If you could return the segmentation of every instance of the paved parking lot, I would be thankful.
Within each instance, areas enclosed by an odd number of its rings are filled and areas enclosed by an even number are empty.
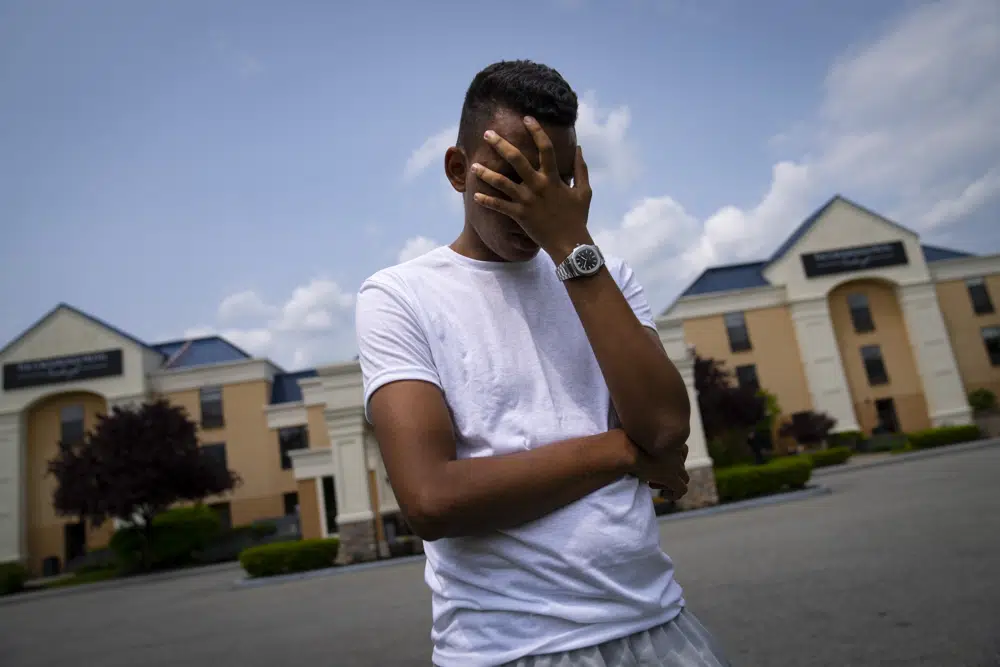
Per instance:
[[[663,524],[663,544],[675,560],[692,609],[721,637],[737,667],[912,665],[947,667],[1000,665],[1000,446],[822,478],[835,493],[798,502]],[[337,667],[429,665],[429,598],[422,581],[422,565],[412,563],[258,588],[234,589],[232,569],[183,578],[0,605],[0,666],[9,667],[68,665],[119,667],[175,665],[187,667],[318,665]]]

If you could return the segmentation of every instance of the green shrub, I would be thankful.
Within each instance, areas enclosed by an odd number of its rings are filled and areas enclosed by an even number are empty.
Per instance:
[[[981,435],[978,425],[958,425],[956,426],[946,426],[928,429],[908,434],[909,441],[913,449],[925,449],[972,441],[979,439]]]
[[[7,562],[5,563],[0,563],[0,596],[11,594],[23,590],[25,582],[29,579],[29,572],[20,562]]]
[[[718,469],[726,468],[736,465],[753,462],[753,453],[747,440],[747,432],[740,430],[731,430],[712,439],[708,444],[709,454],[713,462],[713,466]]]
[[[762,465],[742,465],[716,471],[715,476],[720,502],[729,502],[776,493],[786,489],[800,489],[805,487],[811,476],[813,464],[810,456],[786,456]]]
[[[268,544],[249,548],[240,553],[240,564],[250,577],[266,577],[326,568],[334,566],[339,548],[339,538],[329,538],[325,539],[312,539]]]
[[[832,433],[828,434],[826,439],[830,448],[846,447],[856,449],[858,445],[864,442],[865,438],[864,433],[860,431],[841,431],[843,432]]]
[[[997,396],[992,390],[985,388],[980,388],[969,393],[968,398],[969,405],[975,413],[982,413],[991,411],[996,409],[998,404]]]
[[[845,446],[835,447],[824,450],[819,450],[808,454],[812,461],[814,468],[818,468],[842,464],[848,461],[853,453],[851,449]]]
[[[152,524],[151,543],[148,553],[150,562],[144,564],[144,547],[147,537],[142,527],[133,526],[117,530],[108,545],[114,551],[118,567],[127,573],[143,569],[159,569],[181,567],[193,563],[198,552],[206,548],[220,532],[220,522],[217,514],[209,507],[202,505],[171,509],[155,517]]]

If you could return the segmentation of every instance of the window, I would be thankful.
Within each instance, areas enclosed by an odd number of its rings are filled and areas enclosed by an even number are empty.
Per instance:
[[[228,470],[226,448],[224,443],[214,443],[201,446],[201,454],[214,461]]]
[[[877,419],[877,423],[873,431],[873,435],[877,433],[897,433],[900,431],[898,419],[893,398],[884,398],[875,401],[875,406]]]
[[[868,379],[871,386],[887,384],[889,380],[879,345],[869,345],[861,348],[861,354]]]
[[[746,351],[752,349],[743,311],[725,314],[724,319],[731,350],[733,352]]]
[[[85,434],[84,419],[84,409],[82,405],[70,405],[62,408],[60,412],[60,440],[65,443],[76,444],[81,443],[84,439]]]
[[[306,426],[298,426],[294,427],[283,428],[278,430],[281,465],[282,470],[288,470],[292,468],[292,463],[289,452],[308,448],[308,430]]]
[[[856,333],[864,333],[874,331],[875,327],[869,305],[869,301],[867,295],[862,293],[854,293],[847,296],[851,319]]]
[[[322,479],[322,487],[324,499],[324,512],[328,535],[338,533],[337,518],[337,505],[334,478],[333,476],[324,476]]]
[[[229,502],[222,502],[209,505],[210,509],[216,512],[223,530],[228,530],[232,528],[231,506]]]
[[[203,429],[212,428],[221,428],[224,424],[222,387],[203,387],[200,392],[201,425]]]
[[[973,278],[966,281],[967,287],[974,312],[978,315],[995,313],[995,309],[993,304],[987,287],[983,278]]]
[[[298,492],[288,492],[283,494],[284,516],[292,516],[297,514],[299,500],[298,499]]]
[[[986,327],[982,329],[982,335],[983,339],[991,365],[996,366],[1000,366],[1000,327]]]
[[[736,367],[736,373],[738,384],[741,389],[748,389],[756,393],[760,388],[756,367],[754,364],[750,364]]]

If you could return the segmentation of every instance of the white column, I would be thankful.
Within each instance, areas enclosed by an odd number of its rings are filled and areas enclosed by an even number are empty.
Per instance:
[[[364,416],[360,408],[351,408],[342,409],[328,409],[324,412],[334,458],[335,474],[335,486],[337,498],[338,524],[373,520],[374,515],[370,507],[370,498],[368,486],[367,459],[364,444]]]
[[[682,323],[670,323],[658,326],[658,332],[665,350],[684,380],[691,406],[690,433],[687,443],[688,447],[688,456],[686,460],[687,470],[712,466],[712,461],[708,453],[695,385],[694,372],[694,356],[684,339]]]
[[[897,293],[907,326],[910,342],[921,378],[930,419],[934,426],[972,423],[972,416],[938,300],[934,284],[927,282],[898,288]]]
[[[801,357],[804,366],[814,411],[828,413],[836,422],[834,432],[859,430],[854,408],[829,310],[827,299],[824,297],[791,303],[789,309],[794,324]]]
[[[21,413],[0,414],[0,563],[20,560],[27,557],[26,549],[25,494],[24,482],[25,476],[25,447],[23,441]]]

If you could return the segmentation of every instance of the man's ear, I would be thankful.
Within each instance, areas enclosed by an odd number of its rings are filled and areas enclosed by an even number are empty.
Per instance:
[[[463,149],[454,146],[448,148],[445,154],[444,164],[446,176],[456,192],[463,193],[467,190],[466,181],[468,174],[470,165]]]

